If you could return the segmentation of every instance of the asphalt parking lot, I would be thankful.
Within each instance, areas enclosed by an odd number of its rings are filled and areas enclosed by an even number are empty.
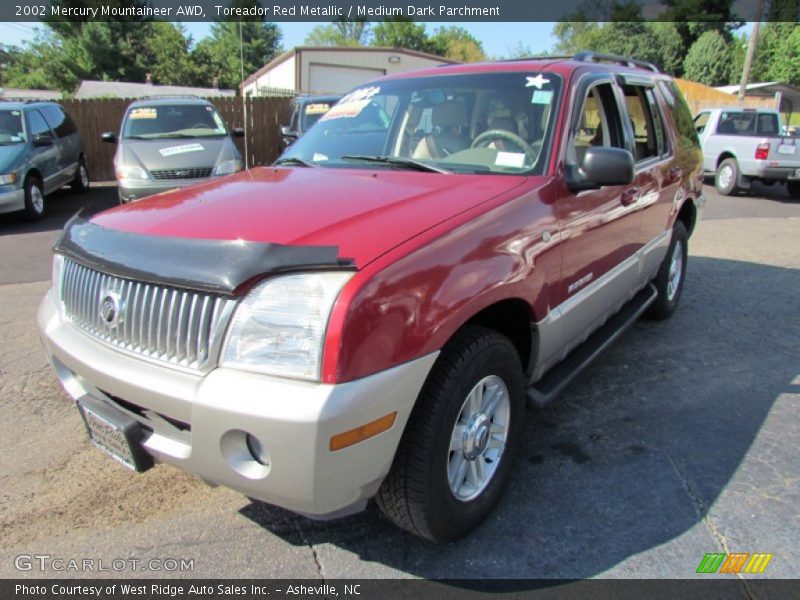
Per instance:
[[[114,187],[96,187],[81,197],[62,190],[49,201],[49,217],[36,225],[0,215],[0,476],[0,577],[66,575],[56,571],[18,571],[14,559],[21,554],[84,559],[193,559],[193,571],[180,573],[133,570],[85,575],[138,576],[337,578],[344,577],[551,578],[691,578],[706,552],[767,552],[775,554],[763,577],[796,577],[800,571],[800,385],[800,201],[789,200],[781,186],[759,187],[751,197],[722,198],[709,187],[705,218],[690,242],[691,259],[680,309],[669,322],[638,322],[549,408],[529,411],[524,442],[510,485],[497,510],[477,532],[461,542],[434,547],[392,528],[373,507],[363,514],[322,524],[255,502],[223,488],[211,489],[193,477],[162,464],[137,477],[88,445],[79,415],[46,364],[34,325],[36,305],[50,283],[49,250],[64,222],[82,206],[89,214],[117,203]]]

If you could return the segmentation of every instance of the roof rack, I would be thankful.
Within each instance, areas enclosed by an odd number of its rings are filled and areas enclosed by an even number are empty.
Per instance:
[[[544,60],[564,60],[574,58],[570,55],[533,55],[531,56],[518,57],[512,58],[502,59],[496,62],[517,62],[521,61]]]
[[[33,97],[13,97],[9,98],[5,97],[4,98],[0,98],[0,102],[7,102],[24,104],[37,103],[57,103],[61,100],[59,99],[37,98]]]
[[[650,70],[656,72],[660,72],[657,66],[652,63],[610,54],[605,54],[588,51],[584,51],[572,56],[573,60],[583,62],[610,62],[634,68],[640,68]]]

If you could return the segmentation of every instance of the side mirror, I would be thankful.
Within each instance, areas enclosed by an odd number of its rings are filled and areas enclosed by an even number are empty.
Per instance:
[[[595,189],[605,186],[626,185],[631,183],[634,178],[634,158],[628,150],[610,147],[589,147],[586,151],[580,166],[569,169],[567,177],[567,185],[572,192]]]
[[[240,127],[239,127],[232,129],[232,133],[233,137],[237,137],[237,138],[245,136],[244,135],[244,129]]]
[[[116,135],[112,132],[106,132],[102,133],[101,138],[103,142],[112,143],[116,143]]]
[[[293,130],[288,126],[285,125],[280,128],[281,134],[284,138],[288,138],[293,140],[299,137],[297,132]]]
[[[48,133],[37,133],[32,138],[32,144],[37,147],[41,147],[52,146],[54,142],[52,136]]]

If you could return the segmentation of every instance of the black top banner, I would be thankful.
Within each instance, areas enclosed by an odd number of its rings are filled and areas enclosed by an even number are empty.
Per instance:
[[[295,21],[319,22],[343,20],[381,21],[394,19],[432,22],[451,21],[473,22],[494,21],[499,22],[576,21],[597,22],[651,20],[680,21],[733,22],[761,20],[797,22],[800,17],[800,0],[728,0],[703,0],[682,3],[671,0],[562,0],[558,2],[545,2],[529,0],[383,0],[375,3],[362,0],[38,0],[4,0],[0,5],[0,21],[19,22],[58,20],[82,21],[152,20],[175,21],[225,21],[246,20],[282,22]]]

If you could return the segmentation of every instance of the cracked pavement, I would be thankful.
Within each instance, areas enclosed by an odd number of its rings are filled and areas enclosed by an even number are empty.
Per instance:
[[[45,362],[33,321],[37,303],[50,283],[49,249],[66,219],[85,203],[90,213],[116,202],[114,187],[93,188],[86,197],[60,191],[50,202],[51,216],[33,226],[8,216],[0,217],[0,324],[0,577],[63,576],[63,572],[16,571],[13,558],[22,553],[67,558],[193,558],[194,570],[179,575],[193,577],[357,578],[364,577],[533,578],[691,578],[706,552],[774,552],[764,576],[742,576],[742,597],[753,597],[745,579],[795,577],[800,571],[800,466],[800,329],[797,309],[800,296],[800,202],[788,200],[780,187],[758,188],[758,197],[720,198],[710,187],[706,216],[690,242],[689,272],[679,310],[669,322],[639,322],[566,389],[560,400],[543,410],[529,410],[524,439],[511,482],[497,510],[476,533],[457,543],[435,547],[392,528],[372,506],[362,514],[331,522],[316,522],[251,500],[224,488],[209,488],[192,476],[165,465],[135,476],[88,444],[79,415]],[[90,573],[86,576],[176,576],[166,572]]]

